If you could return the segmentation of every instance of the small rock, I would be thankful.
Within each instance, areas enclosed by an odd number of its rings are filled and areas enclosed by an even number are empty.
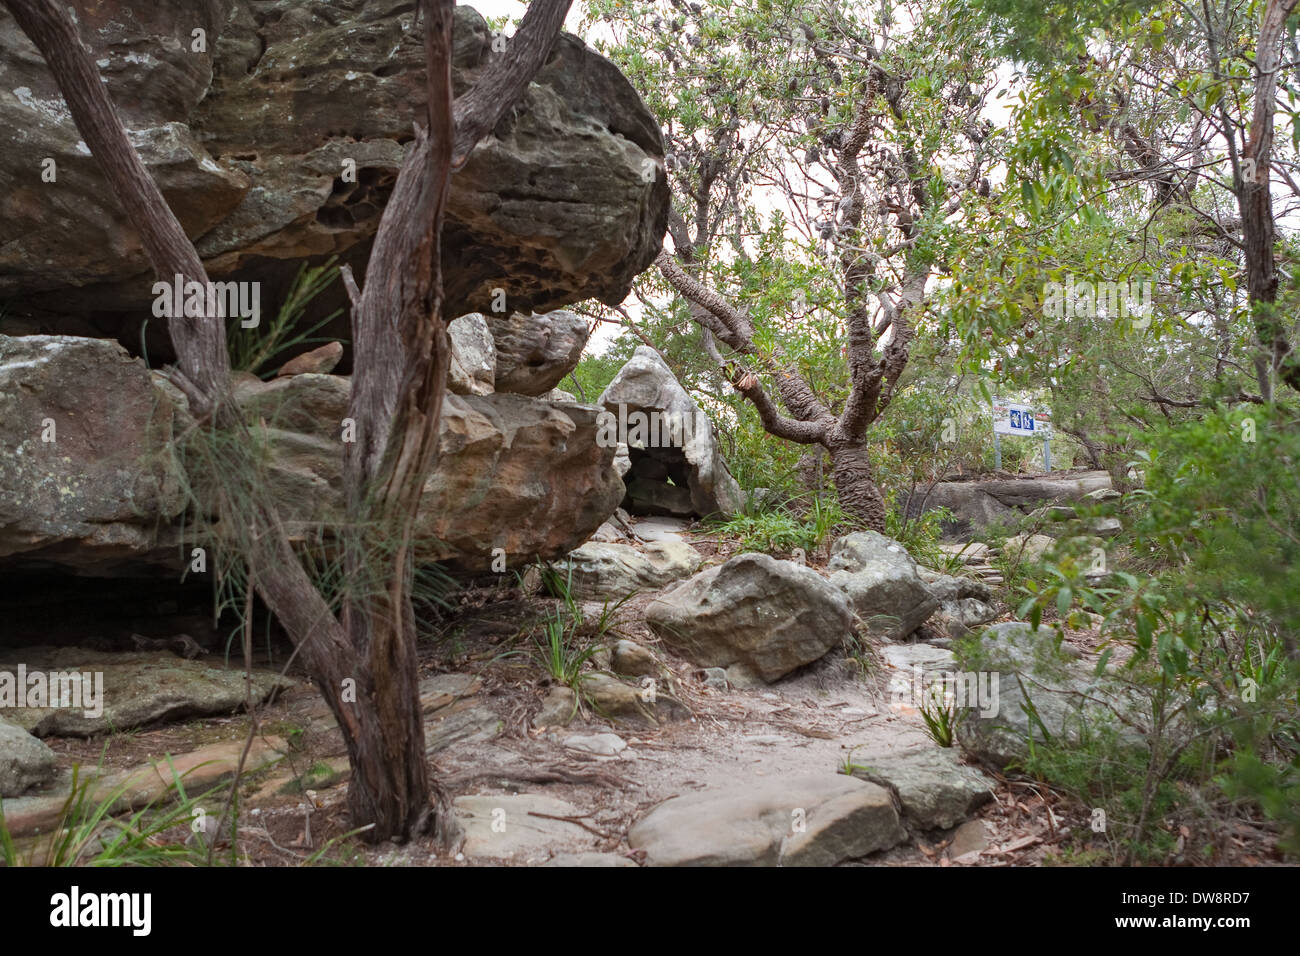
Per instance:
[[[1087,523],[1088,530],[1094,534],[1106,537],[1112,537],[1120,533],[1123,529],[1122,523],[1118,518],[1111,516],[1100,516],[1089,519]]]
[[[634,686],[607,674],[597,672],[584,676],[582,691],[592,708],[600,715],[608,719],[643,725],[655,725],[689,716],[689,711],[679,702],[664,691],[653,678],[642,678],[642,686]]]
[[[968,630],[996,619],[997,611],[991,604],[991,591],[986,581],[964,576],[952,576],[938,573],[925,568],[918,568],[919,572],[932,596],[939,602],[939,606],[929,620],[930,625],[938,628],[951,638],[962,637]]]
[[[612,647],[612,668],[616,673],[629,676],[658,676],[662,673],[663,667],[651,651],[636,642],[621,638]]]
[[[713,689],[724,692],[731,689],[727,679],[727,673],[726,669],[719,667],[711,667],[702,669],[704,685]]]
[[[638,537],[647,542],[666,541],[686,542],[684,535],[690,523],[682,519],[667,517],[647,517],[636,521],[634,528]]]
[[[593,834],[578,825],[555,817],[579,817],[583,811],[565,801],[540,795],[523,793],[517,794],[462,796],[453,800],[453,810],[464,835],[463,854],[471,858],[510,858],[548,848],[558,844],[591,843]]]
[[[954,833],[948,851],[950,857],[954,862],[973,863],[988,845],[987,828],[982,820],[972,819],[960,825]]]
[[[448,387],[453,393],[463,395],[485,395],[493,393],[496,374],[496,349],[486,318],[480,313],[471,313],[455,319],[447,325],[451,349],[451,357],[448,375]]]
[[[681,541],[666,540],[650,543],[639,549],[627,544],[588,542],[571,552],[567,559],[556,566],[560,575],[570,581],[573,593],[586,597],[623,598],[635,592],[657,590],[697,571],[703,559],[695,549]]]
[[[49,747],[22,728],[0,716],[0,798],[16,797],[33,787],[50,781],[55,775],[56,757]]]
[[[628,536],[613,520],[606,520],[591,536],[589,541],[599,543],[616,543],[625,544],[630,541]]]
[[[565,726],[572,720],[577,711],[575,694],[568,686],[552,686],[544,700],[541,708],[532,721],[533,727]]]
[[[1083,499],[1099,502],[1104,502],[1117,500],[1123,497],[1122,493],[1112,488],[1107,487],[1105,488],[1098,488],[1083,495]]]
[[[927,673],[937,671],[950,671],[955,669],[955,659],[952,652],[925,642],[918,642],[911,644],[894,644],[884,645],[881,649],[882,656],[891,667],[900,670],[908,670],[919,666]]]
[[[940,544],[939,548],[946,553],[954,557],[959,557],[966,565],[975,565],[984,563],[989,558],[990,552],[989,546],[983,542],[971,541],[948,544]]]
[[[1014,536],[1007,539],[1002,549],[1002,557],[1017,560],[1023,563],[1038,563],[1055,545],[1055,539],[1041,534],[1021,535]]]
[[[278,370],[277,377],[282,377],[301,374],[328,374],[337,366],[343,354],[343,345],[338,342],[331,342],[290,359]]]

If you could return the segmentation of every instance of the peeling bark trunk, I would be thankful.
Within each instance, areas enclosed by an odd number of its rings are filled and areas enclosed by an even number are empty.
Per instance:
[[[886,511],[883,496],[876,481],[865,442],[836,444],[829,448],[832,464],[833,477],[842,510],[855,523],[869,530],[886,533]]]

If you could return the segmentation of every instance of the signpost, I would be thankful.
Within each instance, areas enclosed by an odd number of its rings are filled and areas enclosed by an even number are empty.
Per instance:
[[[992,413],[995,447],[995,468],[1001,469],[1000,435],[1006,434],[1043,439],[1045,471],[1051,472],[1050,441],[1052,431],[1051,412],[1026,405],[1007,401],[994,397],[992,401]]]

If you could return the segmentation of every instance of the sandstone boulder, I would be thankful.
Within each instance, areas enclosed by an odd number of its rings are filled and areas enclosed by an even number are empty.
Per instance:
[[[497,366],[497,357],[494,342],[486,320],[481,313],[471,313],[453,320],[448,326],[451,349],[451,360],[448,375],[448,389],[458,395],[485,395],[494,392]]]
[[[924,829],[949,828],[966,819],[977,807],[991,798],[991,781],[975,768],[962,764],[953,748],[923,747],[900,752],[853,758],[853,775],[888,788],[898,795],[904,814],[913,824]]]
[[[175,518],[184,507],[179,485],[164,447],[173,435],[173,407],[155,387],[141,362],[131,359],[120,346],[108,341],[48,336],[0,337],[0,480],[0,559],[21,554],[28,561],[86,569],[106,566],[148,553],[156,541],[151,526]]]
[[[892,639],[900,639],[911,633],[938,608],[939,602],[932,596],[919,575],[916,563],[900,543],[876,532],[854,532],[833,542],[828,568],[830,582],[847,595],[856,614],[874,632]]]
[[[100,576],[155,574],[159,565],[179,569],[178,529],[184,504],[175,460],[165,449],[172,432],[189,418],[183,397],[111,340],[36,337],[0,338],[0,445],[15,451],[0,457],[0,563],[34,568],[63,567]],[[625,490],[612,466],[613,451],[596,443],[596,408],[574,404],[556,404],[516,395],[446,396],[441,427],[438,466],[428,482],[416,530],[420,557],[472,572],[490,572],[499,547],[511,566],[566,556],[614,512]],[[249,376],[239,380],[234,394],[255,425],[255,436],[265,451],[264,480],[293,530],[304,535],[341,518],[341,464],[349,378],[304,373],[263,383]],[[54,442],[42,441],[47,418],[54,421]]]
[[[1141,716],[1143,704],[1108,672],[1098,675],[1093,667],[1077,658],[1078,652],[1058,642],[1053,630],[1015,621],[992,626],[983,631],[978,649],[961,662],[967,670],[991,672],[996,681],[993,707],[963,705],[956,735],[961,749],[993,765],[1003,766],[1022,759],[1029,754],[1031,739],[1040,745],[1050,740],[1069,747],[1085,736],[1109,729],[1134,747],[1143,742],[1133,729],[1117,720],[1115,711]]]
[[[33,787],[50,781],[55,776],[56,758],[47,745],[19,726],[0,716],[0,798],[16,797]]]
[[[748,677],[771,682],[821,657],[851,632],[852,616],[844,596],[811,568],[751,552],[701,572],[648,604],[644,615],[653,632],[700,667],[727,667],[734,684]]]
[[[677,796],[654,808],[632,827],[628,835],[629,846],[646,852],[646,866],[829,866],[896,845],[907,838],[888,792],[879,786],[845,775],[825,773],[744,781],[728,787]]]
[[[423,106],[425,59],[411,4],[402,0],[345,0],[320,6],[289,0],[197,0],[193,3],[75,0],[78,24],[147,167],[197,246],[213,280],[261,281],[263,297],[277,302],[303,261],[338,255],[362,276],[376,229]],[[618,303],[660,249],[669,208],[659,124],[618,68],[574,37],[563,33],[520,101],[476,147],[453,179],[442,241],[447,306],[452,315],[490,308],[503,297],[511,310],[546,310],[591,297]],[[79,134],[43,60],[6,12],[0,11],[0,293],[11,315],[36,321],[45,331],[114,336],[136,348],[153,281],[135,231],[128,224]],[[479,13],[464,5],[455,10],[453,79],[458,95],[468,89],[494,60],[491,31]],[[150,357],[169,359],[170,342],[156,320],[147,328]],[[321,317],[345,302],[337,286],[317,303]],[[41,181],[41,158],[54,159],[57,181]],[[328,331],[346,339],[349,325],[341,318]],[[195,51],[192,32],[204,30],[205,50]]]
[[[1032,564],[1042,561],[1047,554],[1056,546],[1056,540],[1048,535],[1038,534],[1014,535],[1006,540],[1001,551],[1003,558],[1016,562]]]
[[[244,707],[249,692],[255,701],[263,700],[274,691],[289,688],[293,681],[272,671],[255,668],[250,689],[240,666],[228,667],[215,658],[189,661],[167,652],[109,653],[75,648],[25,647],[0,650],[0,671],[17,673],[20,664],[31,673],[71,675],[95,675],[74,699],[78,706],[52,706],[57,702],[46,697],[46,706],[25,706],[6,711],[9,720],[36,736],[88,736],[113,731],[124,731],[162,721],[187,717],[230,714]]]
[[[578,364],[590,330],[587,321],[572,312],[559,310],[545,314],[488,315],[486,319],[495,345],[495,389],[500,392],[509,392],[531,396],[545,396]]]
[[[742,492],[727,468],[711,423],[655,350],[641,345],[600,396],[597,403],[608,412],[602,423],[608,434],[604,442],[625,446],[628,458],[625,475],[629,494],[625,508],[634,513],[685,516],[731,515],[743,508]]]
[[[961,637],[971,629],[993,621],[997,616],[997,611],[992,602],[992,595],[988,584],[977,578],[942,574],[923,567],[918,567],[918,572],[930,593],[940,603],[928,622],[953,638]]]
[[[480,572],[492,571],[495,549],[503,549],[508,566],[518,566],[539,558],[554,559],[571,551],[615,511],[623,490],[612,468],[612,452],[596,445],[596,409],[580,405],[554,404],[517,395],[446,396],[439,442],[439,464],[428,481],[416,527],[418,552],[423,560],[444,561],[459,571]],[[349,381],[339,376],[298,376],[283,383],[249,384],[239,393],[242,406],[265,421],[271,459],[268,475],[287,519],[309,525],[341,517],[341,423],[345,416]]]
[[[640,548],[625,544],[589,542],[574,550],[557,568],[562,578],[571,575],[571,585],[575,594],[585,597],[621,599],[637,591],[654,591],[695,572],[702,562],[702,558],[694,548],[680,541],[651,542]]]

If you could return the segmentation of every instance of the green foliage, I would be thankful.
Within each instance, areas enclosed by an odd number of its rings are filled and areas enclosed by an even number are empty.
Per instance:
[[[672,230],[673,241],[702,281],[738,304],[753,328],[753,347],[743,360],[771,396],[779,393],[782,368],[794,368],[832,415],[843,412],[849,389],[849,327],[863,309],[872,313],[884,296],[897,297],[900,277],[941,263],[945,273],[956,267],[957,235],[977,232],[987,204],[967,179],[969,167],[980,169],[1001,151],[999,132],[973,123],[991,87],[994,65],[971,32],[954,44],[948,19],[923,3],[809,6],[796,0],[771,0],[755,7],[712,0],[696,3],[594,0],[585,6],[587,26],[600,25],[595,44],[629,76],[665,129],[668,179],[682,228]],[[802,486],[796,465],[809,449],[774,441],[763,430],[752,407],[729,387],[681,299],[652,271],[638,279],[640,336],[652,341],[723,432],[728,460],[743,489],[765,488],[788,500],[812,489]],[[856,178],[838,169],[854,118],[862,110],[871,127]],[[879,348],[858,336],[853,345],[868,365],[878,360]],[[900,180],[900,156],[915,173],[911,191]],[[915,308],[909,320],[929,332],[925,308]],[[864,268],[852,282],[845,281],[846,263],[856,260]],[[901,85],[882,90],[881,69]],[[865,207],[861,217],[847,215],[856,202]],[[899,202],[915,209],[891,217]],[[872,419],[889,403],[883,394]],[[619,347],[630,352],[630,335]]]
[[[585,354],[568,378],[559,387],[572,391],[579,400],[589,404],[595,404],[596,400],[631,356],[631,336],[626,336],[615,341],[605,352],[597,354]]]
[[[1282,848],[1294,857],[1300,858],[1300,759],[1293,757],[1289,763],[1267,762],[1247,750],[1235,754],[1225,763],[1222,775],[1216,779],[1229,797],[1260,806],[1266,815],[1283,826]]]
[[[616,613],[635,593],[629,594],[612,604],[604,601],[600,614],[593,620],[586,616],[581,602],[572,591],[572,567],[563,575],[550,564],[541,566],[543,587],[560,601],[542,620],[540,633],[534,638],[540,661],[551,679],[578,692],[579,701],[584,667],[601,648],[601,642],[612,626]]]
[[[960,558],[954,559],[939,547],[944,523],[953,520],[952,510],[942,507],[925,511],[914,517],[910,517],[895,503],[892,493],[887,500],[886,535],[900,542],[916,561],[927,567],[945,570],[961,565]]]
[[[1133,25],[1139,14],[1158,6],[1156,0],[1105,0],[1099,3],[1063,3],[1058,0],[975,0],[971,4],[958,7],[975,21],[965,27],[987,32],[995,38],[1001,53],[1023,63],[1054,65],[1088,53],[1087,41],[1100,33],[1121,31]]]
[[[49,834],[36,840],[21,853],[4,822],[3,806],[0,802],[0,858],[6,866],[100,867],[200,865],[207,859],[206,847],[186,843],[196,811],[202,806],[211,806],[218,788],[190,798],[169,759],[174,780],[165,795],[124,816],[122,810],[131,785],[129,781],[108,790],[99,785],[100,774],[81,776],[80,765],[73,766],[71,789]]]
[[[1111,860],[1120,859],[1130,863],[1166,863],[1175,845],[1175,834],[1163,827],[1137,826],[1140,819],[1154,819],[1166,819],[1180,810],[1180,785],[1196,782],[1197,772],[1185,764],[1178,764],[1173,773],[1154,779],[1149,773],[1150,754],[1125,740],[1112,725],[1088,730],[1081,739],[1064,744],[1053,741],[1035,744],[1019,767],[1027,774],[1074,796],[1086,807],[1104,811],[1106,827],[1103,837]]]
[[[560,610],[556,609],[542,623],[542,632],[535,640],[541,662],[547,673],[555,682],[577,690],[580,685],[583,666],[600,648],[594,644],[582,646],[577,639],[581,620],[567,619]]]
[[[1153,431],[1138,461],[1145,471],[1145,488],[1129,495],[1145,505],[1129,544],[1146,559],[1145,572],[1112,568],[1102,580],[1090,575],[1084,561],[1066,551],[1046,563],[1044,579],[1027,587],[1021,612],[1037,622],[1048,607],[1056,611],[1058,629],[1078,625],[1082,612],[1099,616],[1108,644],[1099,668],[1122,646],[1129,656],[1122,672],[1144,689],[1151,715],[1143,729],[1150,748],[1145,760],[1123,771],[1140,779],[1141,810],[1133,819],[1135,847],[1152,837],[1151,825],[1170,798],[1172,782],[1186,778],[1204,787],[1214,781],[1231,799],[1249,799],[1286,829],[1285,846],[1297,847],[1295,766],[1300,758],[1300,656],[1295,652],[1299,618],[1296,521],[1300,516],[1300,492],[1292,465],[1300,457],[1300,431],[1293,411],[1280,407],[1218,408],[1198,419]],[[1211,755],[1187,765],[1182,756],[1209,738],[1231,743],[1227,757],[1216,761]],[[1133,786],[1116,784],[1116,793],[1133,795]]]
[[[788,505],[769,511],[740,514],[725,520],[714,520],[711,524],[712,529],[722,534],[738,536],[743,550],[770,553],[789,553],[801,548],[805,553],[813,553],[843,521],[843,514],[834,500],[813,495],[804,514],[800,515]]]
[[[920,713],[925,725],[926,734],[940,747],[950,748],[955,744],[957,730],[965,711],[958,708],[955,700],[946,698],[940,693],[927,693],[921,704]]]

